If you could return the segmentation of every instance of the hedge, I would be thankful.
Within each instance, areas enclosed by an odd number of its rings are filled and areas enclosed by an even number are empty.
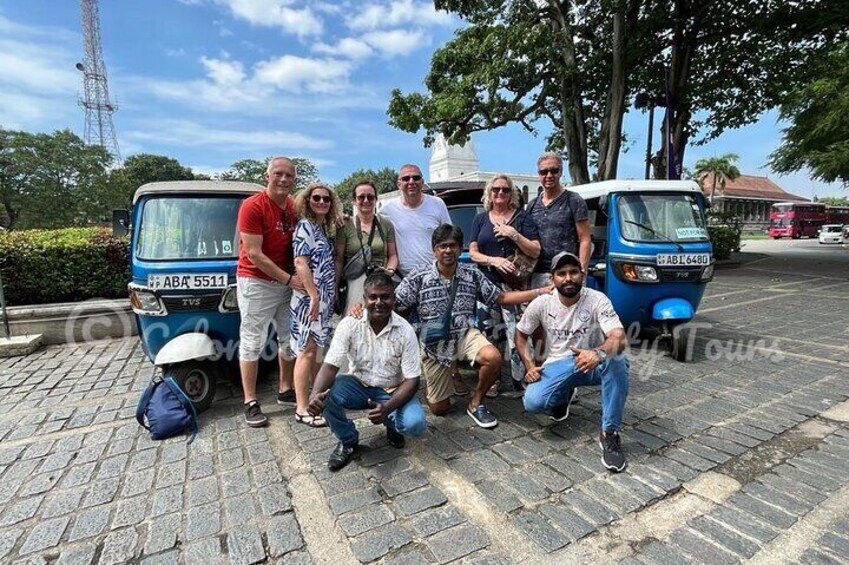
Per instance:
[[[24,305],[79,301],[94,298],[118,298],[127,296],[127,284],[130,280],[129,259],[129,240],[125,238],[114,238],[107,228],[70,228],[55,230],[31,230],[0,233],[0,267],[7,305]]]

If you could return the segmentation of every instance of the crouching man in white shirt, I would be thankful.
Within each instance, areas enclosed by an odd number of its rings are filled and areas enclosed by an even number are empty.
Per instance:
[[[327,467],[332,471],[339,470],[348,463],[358,444],[359,434],[353,422],[347,418],[345,411],[370,409],[367,416],[374,425],[385,425],[388,443],[396,448],[404,448],[406,437],[421,437],[426,429],[425,413],[416,395],[421,375],[421,363],[418,340],[414,330],[409,323],[393,311],[395,303],[394,285],[390,277],[383,273],[375,273],[368,276],[364,283],[364,304],[367,314],[358,318],[348,316],[339,323],[316,379],[310,399],[308,411],[313,417],[322,414],[339,443],[330,455]],[[337,375],[340,365],[347,358],[350,374]]]
[[[621,449],[620,436],[622,417],[629,389],[629,364],[623,352],[627,344],[624,329],[609,299],[601,292],[583,287],[583,274],[579,258],[570,252],[562,252],[553,257],[551,266],[552,280],[556,291],[534,299],[526,310],[517,326],[515,344],[526,370],[525,380],[528,384],[523,400],[525,411],[532,413],[548,413],[553,420],[561,421],[567,418],[578,386],[601,386],[601,426],[598,439],[602,450],[602,463],[609,471],[620,472],[626,467],[626,461]],[[528,338],[540,326],[544,329],[549,349],[548,354],[542,366],[537,366],[528,347]]]

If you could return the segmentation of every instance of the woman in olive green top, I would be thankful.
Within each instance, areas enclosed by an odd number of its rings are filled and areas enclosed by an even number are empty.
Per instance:
[[[381,269],[390,276],[394,276],[398,263],[394,227],[390,221],[375,214],[377,192],[373,182],[367,180],[356,185],[353,190],[353,198],[356,209],[356,216],[346,220],[336,239],[336,262],[337,284],[345,275],[345,267],[357,253],[363,253],[363,247],[371,249],[368,267],[361,275],[347,279],[347,298],[342,315],[346,315],[354,303],[363,301],[363,284],[367,275],[377,269]]]

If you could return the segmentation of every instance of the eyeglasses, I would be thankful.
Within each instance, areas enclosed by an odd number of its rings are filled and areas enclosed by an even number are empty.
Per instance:
[[[317,203],[331,203],[332,199],[330,196],[323,196],[315,194],[314,193],[311,197],[312,202]]]
[[[555,176],[560,174],[561,170],[560,168],[549,168],[547,169],[542,169],[538,170],[538,172],[539,176],[544,177],[548,175],[548,174],[555,175]]]
[[[452,241],[440,243],[435,246],[437,250],[444,251],[452,251],[458,249],[459,246],[457,242]]]
[[[492,186],[490,191],[494,194],[501,193],[508,194],[511,192],[511,188],[508,186]]]
[[[419,175],[404,175],[406,176],[401,176],[400,179],[403,182],[416,181],[416,182],[421,180],[423,176]]]
[[[361,202],[365,202],[366,201],[371,202],[376,200],[376,196],[372,194],[361,194],[356,196],[356,200]]]

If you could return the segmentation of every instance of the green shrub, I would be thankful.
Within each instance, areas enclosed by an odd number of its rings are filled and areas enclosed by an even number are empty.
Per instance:
[[[78,301],[94,298],[118,298],[127,296],[127,284],[130,280],[129,261],[129,240],[125,238],[113,238],[106,228],[71,228],[55,230],[31,230],[0,233],[0,272],[2,276],[7,305],[23,305]]]
[[[725,260],[729,259],[732,251],[739,251],[743,224],[741,219],[732,212],[728,211],[722,211],[711,209],[708,213],[708,232],[713,248],[713,253],[716,260]]]

